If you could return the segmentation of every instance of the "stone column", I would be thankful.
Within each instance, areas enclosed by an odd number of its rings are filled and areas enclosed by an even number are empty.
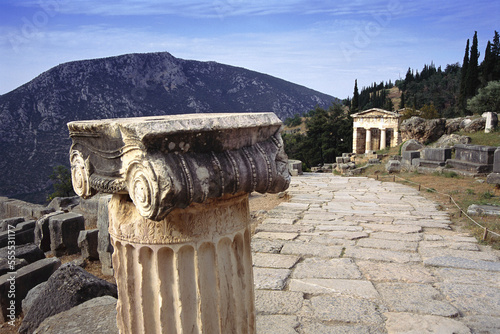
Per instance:
[[[370,153],[368,152],[372,150],[371,143],[371,129],[366,129],[366,138],[365,153]]]
[[[358,135],[358,128],[354,127],[353,130],[353,144],[352,153],[357,153],[357,149]]]
[[[380,150],[382,150],[386,148],[386,130],[384,127],[382,130],[381,128],[380,145]]]
[[[395,129],[394,130],[394,143],[393,147],[395,147],[399,145],[400,143],[399,132],[397,128]]]
[[[73,144],[70,151],[74,190],[82,197],[90,197],[97,191],[114,193],[109,205],[109,230],[114,247],[113,264],[118,287],[117,322],[121,333],[255,333],[255,318],[252,265],[250,243],[248,194],[253,191],[274,193],[286,190],[290,181],[287,160],[279,132],[282,122],[272,113],[253,114],[203,114],[75,122],[68,123]]]

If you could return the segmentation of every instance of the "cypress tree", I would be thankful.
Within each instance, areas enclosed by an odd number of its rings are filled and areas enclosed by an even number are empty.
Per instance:
[[[495,63],[494,60],[491,50],[491,45],[490,41],[488,41],[483,62],[481,64],[481,77],[483,82],[483,86],[484,86],[488,83],[487,82],[492,80],[493,71]]]
[[[355,81],[353,96],[351,103],[351,114],[356,113],[358,112],[359,108],[359,93],[357,83],[357,78]]]
[[[401,97],[400,103],[399,105],[399,109],[401,109],[405,108],[405,97],[404,92],[402,92]]]
[[[458,106],[462,114],[465,114],[466,100],[467,99],[466,94],[466,76],[468,71],[469,59],[469,40],[468,38],[466,45],[465,53],[462,66],[461,73],[461,77],[460,86]]]
[[[477,31],[476,31],[473,38],[473,42],[470,51],[469,65],[468,66],[466,76],[466,85],[465,89],[466,97],[467,98],[473,97],[476,93],[479,86],[479,78],[478,61],[479,55],[478,48]]]
[[[500,80],[500,38],[499,33],[495,30],[494,35],[493,42],[491,46],[491,57],[493,64],[493,71],[491,80]]]

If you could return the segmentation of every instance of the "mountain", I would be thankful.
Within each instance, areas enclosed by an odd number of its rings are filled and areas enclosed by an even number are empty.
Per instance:
[[[31,81],[10,92],[0,96],[0,195],[36,201],[23,195],[36,193],[42,197],[52,189],[48,180],[54,166],[62,164],[69,166],[68,155],[70,144],[66,123],[75,120],[83,120],[194,113],[229,112],[251,112],[272,111],[282,119],[308,111],[316,106],[328,107],[333,101],[338,101],[334,97],[261,73],[214,62],[203,62],[176,58],[166,52],[161,53],[131,54],[106,58],[71,62],[59,65],[43,73]],[[38,197],[38,202],[46,200]]]

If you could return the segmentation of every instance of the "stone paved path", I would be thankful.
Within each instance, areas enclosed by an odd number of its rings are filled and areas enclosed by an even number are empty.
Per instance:
[[[289,191],[292,199],[269,212],[269,218],[259,225],[252,241],[257,317],[257,330],[258,334],[389,333],[500,333],[500,252],[479,245],[470,235],[452,230],[448,214],[437,209],[437,205],[421,196],[417,190],[400,184],[388,182],[384,183],[366,178],[344,178],[331,175],[310,174],[293,178]]]

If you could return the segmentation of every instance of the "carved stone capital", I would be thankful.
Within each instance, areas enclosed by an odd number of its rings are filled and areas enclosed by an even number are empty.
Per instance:
[[[273,113],[249,113],[245,114],[198,114],[69,122],[68,127],[73,142],[70,152],[73,187],[79,196],[86,198],[98,192],[128,194],[141,216],[160,222],[173,208],[184,208],[193,203],[202,203],[208,199],[255,191],[263,193],[275,193],[287,189],[290,181],[287,160],[280,134],[281,122]]]

